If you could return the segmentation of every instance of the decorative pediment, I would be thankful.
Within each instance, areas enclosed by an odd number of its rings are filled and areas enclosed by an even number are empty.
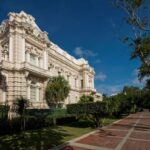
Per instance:
[[[14,28],[16,27],[23,28],[25,29],[26,33],[26,34],[30,35],[35,39],[40,41],[43,42],[49,43],[48,37],[48,33],[44,31],[41,30],[38,26],[35,21],[35,18],[32,16],[28,14],[23,11],[19,12],[21,13],[9,13],[9,25]],[[4,29],[4,24],[3,27]]]

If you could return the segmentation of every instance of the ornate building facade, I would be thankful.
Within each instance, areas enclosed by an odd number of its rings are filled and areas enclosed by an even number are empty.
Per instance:
[[[67,99],[65,100],[65,104],[78,102],[80,96],[84,94],[88,94],[94,91],[99,98],[102,99],[102,95],[97,93],[94,87],[94,69],[90,67],[87,61],[82,58],[80,59],[76,59],[65,51],[49,40],[47,32],[43,32],[37,25],[34,18],[22,11],[19,13],[9,13],[9,17],[8,20],[3,21],[0,27],[0,103],[8,103],[10,106],[16,98],[22,96],[30,100],[32,107],[42,108],[46,108],[47,106],[45,98],[45,89],[48,79],[52,76],[63,75],[69,82],[71,86],[71,90],[69,95]]]

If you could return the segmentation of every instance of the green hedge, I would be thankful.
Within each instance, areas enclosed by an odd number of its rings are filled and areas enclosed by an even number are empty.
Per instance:
[[[52,110],[50,109],[27,109],[26,111],[26,115],[30,116],[41,117],[45,117],[52,113]]]
[[[108,103],[104,101],[105,102],[101,102],[87,103],[83,103],[71,104],[67,105],[67,109],[68,113],[72,114],[76,114],[78,116],[87,117],[93,121],[97,127],[100,127],[101,126],[101,122],[102,118],[103,118],[109,115],[109,112]]]
[[[0,119],[7,119],[8,117],[9,106],[5,105],[0,105]]]
[[[64,120],[64,122],[68,121],[67,122],[70,120],[71,122],[71,120],[75,120],[76,117],[74,116],[76,115],[70,114],[69,115],[66,109],[55,108],[57,109],[27,109],[26,111],[26,115],[29,116],[35,117],[38,118],[39,122],[41,122],[41,120],[43,120],[43,124],[54,125],[61,123],[61,125]],[[34,121],[36,120],[34,119],[33,119]]]
[[[58,108],[54,109],[27,109],[26,111],[26,115],[33,116],[35,116],[40,117],[38,116],[42,117],[46,117],[49,116],[58,118],[66,116],[70,116],[70,114],[68,114],[67,109],[63,109]]]
[[[40,128],[52,126],[58,124],[58,125],[61,124],[68,123],[72,122],[76,120],[76,118],[74,115],[70,114],[68,114],[66,109],[28,109],[26,110],[25,121],[25,130],[27,130],[40,129]],[[0,120],[0,135],[11,134],[16,133],[21,131],[21,122],[20,117],[15,117],[17,118],[12,118],[11,120],[7,119]],[[7,116],[8,112],[8,107],[0,106],[0,113],[2,117]]]
[[[67,105],[67,112],[71,114],[78,114],[76,115],[84,114],[88,114],[101,113],[99,114],[104,115],[108,114],[108,103],[106,102],[96,102],[94,103],[81,103],[81,104],[79,103],[75,104],[71,104]]]

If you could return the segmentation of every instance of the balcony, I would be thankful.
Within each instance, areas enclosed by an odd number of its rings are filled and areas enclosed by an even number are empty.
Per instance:
[[[82,90],[81,88],[81,92],[92,92],[96,93],[96,89],[90,88],[83,88]]]
[[[32,73],[33,74],[34,74],[41,77],[49,77],[50,76],[48,70],[42,68],[31,64],[32,63],[25,62],[21,64],[21,68],[24,70],[26,70]]]
[[[0,68],[10,70],[19,70],[17,71],[21,70],[25,70],[28,71],[33,74],[37,76],[42,77],[48,78],[50,76],[48,70],[42,68],[31,64],[27,62],[20,63],[16,63],[5,61],[4,60],[0,62]]]

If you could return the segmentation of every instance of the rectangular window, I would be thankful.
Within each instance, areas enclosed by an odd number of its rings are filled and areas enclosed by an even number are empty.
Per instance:
[[[37,98],[36,93],[36,87],[32,86],[30,88],[30,100],[32,101],[36,101],[36,96]]]
[[[36,65],[37,65],[36,58],[36,56],[32,54],[30,54],[30,60],[31,64]]]

